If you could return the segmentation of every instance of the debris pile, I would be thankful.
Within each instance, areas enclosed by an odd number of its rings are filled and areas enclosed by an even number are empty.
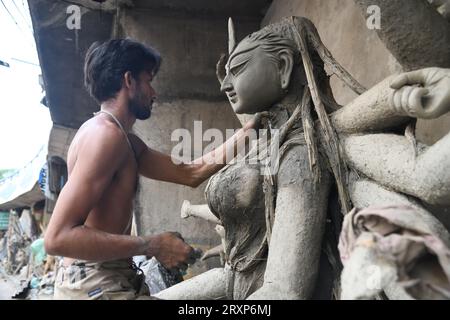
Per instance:
[[[28,209],[16,209],[2,215],[3,217],[8,216],[7,222],[2,224],[4,230],[0,230],[0,268],[3,272],[1,273],[17,286],[17,292],[10,298],[21,299],[51,299],[53,295],[53,291],[55,278],[56,265],[58,258],[47,255],[44,248],[43,232],[42,227],[39,223],[39,213],[36,219],[34,214]]]

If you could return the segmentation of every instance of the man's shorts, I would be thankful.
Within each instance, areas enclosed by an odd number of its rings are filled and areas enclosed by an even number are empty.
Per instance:
[[[62,260],[57,272],[55,282],[54,299],[67,300],[67,299],[84,300],[146,300],[157,299],[151,297],[147,286],[145,283],[145,276],[142,271],[134,266],[130,260],[122,260],[100,262],[76,261],[68,266],[63,266]]]

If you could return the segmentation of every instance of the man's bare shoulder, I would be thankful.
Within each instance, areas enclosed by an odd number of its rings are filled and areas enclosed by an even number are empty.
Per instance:
[[[68,156],[69,160],[73,157],[77,159],[76,162],[82,161],[83,162],[88,159],[95,159],[98,161],[105,161],[106,163],[113,164],[110,162],[120,162],[126,159],[129,151],[125,136],[117,125],[107,120],[98,117],[89,120],[81,126],[70,147]]]

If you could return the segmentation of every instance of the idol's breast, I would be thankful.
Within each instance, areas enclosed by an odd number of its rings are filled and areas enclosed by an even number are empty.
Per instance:
[[[255,220],[264,219],[264,204],[263,181],[263,176],[260,171],[260,164],[250,164],[242,162],[238,162],[229,166],[212,177],[209,182],[207,189],[205,193],[210,209],[221,219],[224,224],[229,224],[242,223],[249,220],[256,222]]]

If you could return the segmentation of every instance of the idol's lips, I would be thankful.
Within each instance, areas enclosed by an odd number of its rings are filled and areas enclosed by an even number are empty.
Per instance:
[[[236,102],[237,99],[236,94],[234,91],[231,91],[227,93],[229,99],[232,103]]]

